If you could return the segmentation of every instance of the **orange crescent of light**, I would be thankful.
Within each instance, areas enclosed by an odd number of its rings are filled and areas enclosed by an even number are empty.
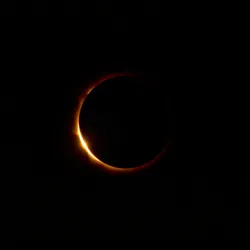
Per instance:
[[[110,74],[100,78],[100,79],[91,84],[88,89],[86,89],[80,97],[79,100],[75,114],[74,131],[74,132],[78,137],[80,146],[86,151],[88,155],[90,160],[96,165],[104,170],[105,170],[111,173],[127,173],[136,172],[145,168],[148,167],[154,163],[163,155],[166,150],[167,146],[163,148],[163,149],[155,158],[148,162],[142,165],[132,168],[119,168],[105,163],[98,159],[90,150],[87,143],[82,134],[80,128],[80,112],[83,104],[90,92],[101,83],[109,79],[111,79],[120,76],[135,76],[135,74],[127,73],[117,73],[113,74]]]

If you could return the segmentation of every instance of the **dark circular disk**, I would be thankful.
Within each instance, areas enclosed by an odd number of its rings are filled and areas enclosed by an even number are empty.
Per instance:
[[[106,80],[94,88],[85,99],[81,108],[79,122],[80,129],[83,137],[86,141],[91,152],[101,161],[112,166],[120,168],[127,168],[136,167],[147,163],[159,155],[166,145],[168,134],[168,117],[166,113],[164,102],[164,97],[158,87],[152,82],[150,82],[141,77],[129,76],[119,76]]]

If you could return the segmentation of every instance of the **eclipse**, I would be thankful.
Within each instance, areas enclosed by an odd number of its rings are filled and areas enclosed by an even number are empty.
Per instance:
[[[125,172],[134,171],[150,166],[159,159],[162,154],[166,151],[168,136],[168,119],[164,96],[157,83],[148,80],[144,77],[128,74],[117,74],[111,76],[105,77],[94,83],[84,92],[80,103],[76,121],[77,125],[77,131],[81,145],[93,161],[102,167],[111,171]]]

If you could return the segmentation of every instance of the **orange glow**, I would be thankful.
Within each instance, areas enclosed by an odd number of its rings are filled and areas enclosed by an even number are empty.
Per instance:
[[[82,134],[80,130],[80,113],[82,106],[88,95],[93,89],[106,80],[114,78],[118,76],[134,76],[134,74],[122,73],[115,73],[117,74],[108,75],[100,79],[92,84],[89,88],[85,90],[81,96],[80,95],[79,101],[75,115],[74,133],[78,136],[80,144],[81,147],[85,150],[88,155],[90,160],[96,165],[109,172],[118,173],[129,173],[138,171],[151,165],[154,163],[162,156],[166,149],[166,146],[159,155],[154,159],[140,166],[133,168],[120,168],[113,166],[107,164],[98,159],[90,150],[88,146],[87,141],[84,139]]]

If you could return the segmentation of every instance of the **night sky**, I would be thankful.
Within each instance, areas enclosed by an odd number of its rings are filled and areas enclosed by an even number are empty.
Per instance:
[[[14,195],[6,195],[16,202],[10,218],[15,218],[11,238],[18,242],[36,240],[38,245],[47,240],[152,240],[198,240],[202,239],[214,240],[247,239],[249,235],[247,216],[247,198],[249,194],[249,178],[240,165],[232,167],[217,159],[222,147],[219,125],[216,100],[221,99],[218,88],[229,71],[229,57],[223,37],[227,28],[218,22],[214,25],[199,12],[196,17],[187,13],[185,6],[169,6],[165,8],[155,3],[133,6],[92,1],[62,1],[56,4],[48,1],[34,1],[26,5],[15,0],[0,4],[3,31],[4,50],[2,71],[1,110],[3,117],[1,146],[5,151],[1,165],[10,172]],[[74,129],[79,98],[86,89],[97,80],[116,73],[133,73],[139,77],[118,77],[105,81],[92,91],[82,106],[80,124],[81,130],[88,139],[91,149],[102,160],[118,167],[134,167],[156,156],[163,146],[168,145],[165,154],[152,166],[137,172],[125,175],[110,173],[95,165],[82,148]]]

